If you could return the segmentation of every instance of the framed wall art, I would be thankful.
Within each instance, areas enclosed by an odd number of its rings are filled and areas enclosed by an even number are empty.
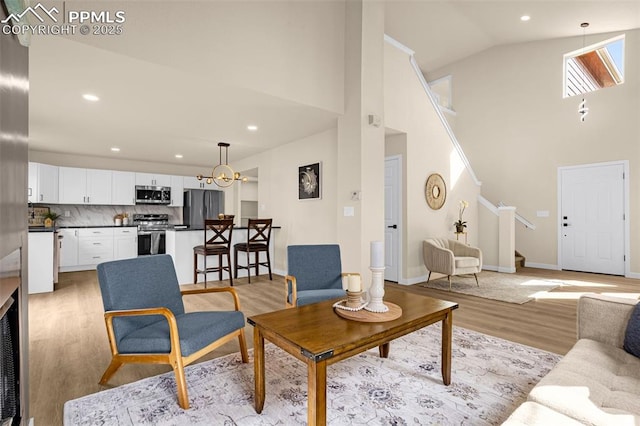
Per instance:
[[[298,176],[299,200],[321,199],[321,162],[311,164],[299,167]]]

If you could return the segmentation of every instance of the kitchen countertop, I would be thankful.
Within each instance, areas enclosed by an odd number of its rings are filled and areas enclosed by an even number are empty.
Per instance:
[[[30,227],[28,228],[28,232],[54,232],[58,229],[55,227],[46,227],[42,226],[42,227],[37,226],[35,227]]]
[[[183,232],[186,231],[202,231],[205,229],[203,228],[174,228],[170,227],[167,231]],[[236,230],[246,230],[249,228],[245,226],[234,226],[233,229]],[[281,229],[281,226],[272,226],[272,229]]]
[[[53,232],[59,229],[67,229],[72,228],[70,229],[83,228],[137,228],[137,226],[135,225],[118,226],[112,225],[70,225],[66,226],[62,226],[48,227],[50,228],[37,226],[35,227],[29,227],[28,230],[30,232]]]

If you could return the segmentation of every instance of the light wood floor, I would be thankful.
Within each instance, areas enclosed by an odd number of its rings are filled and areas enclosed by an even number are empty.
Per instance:
[[[34,417],[36,426],[62,425],[63,402],[106,389],[97,383],[110,360],[110,355],[103,318],[103,309],[95,271],[62,273],[53,293],[30,295],[29,302],[30,367],[30,416]],[[640,281],[611,276],[522,268],[518,274],[536,277],[575,280],[575,287],[558,289],[550,293],[553,297],[517,305],[416,286],[400,286],[409,291],[459,303],[460,308],[454,312],[454,325],[561,354],[565,354],[575,341],[576,301],[581,292],[612,293],[640,293]],[[276,277],[270,282],[264,275],[249,284],[243,279],[234,280],[241,300],[243,313],[247,316],[284,308],[284,286],[282,277]],[[114,387],[171,370],[167,365],[124,365],[112,378],[108,387]],[[222,295],[191,296],[184,300],[188,310],[233,309],[231,299]],[[202,360],[239,351],[236,339]],[[252,327],[246,326],[247,344],[252,345]],[[607,284],[606,288],[597,286],[592,283]]]

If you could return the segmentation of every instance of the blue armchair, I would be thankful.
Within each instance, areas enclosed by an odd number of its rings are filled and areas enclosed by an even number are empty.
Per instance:
[[[342,282],[340,250],[339,245],[293,245],[287,247],[288,263],[288,274],[285,278],[286,294],[285,304],[287,308],[305,305],[322,301],[346,296]]]
[[[245,320],[235,290],[229,287],[188,290],[180,291],[172,259],[169,255],[156,255],[102,263],[97,266],[98,276],[105,313],[105,319],[112,357],[112,361],[101,378],[100,384],[106,384],[113,374],[125,363],[165,363],[171,365],[175,373],[179,405],[186,410],[189,406],[184,367],[232,339],[238,336],[242,361],[248,362],[247,348],[244,333]],[[182,295],[227,292],[234,298],[235,311],[185,312]]]

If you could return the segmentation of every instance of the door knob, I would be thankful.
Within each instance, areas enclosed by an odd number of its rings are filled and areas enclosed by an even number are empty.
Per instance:
[[[386,227],[389,228],[397,229],[397,224],[393,224],[395,225],[390,225]]]

